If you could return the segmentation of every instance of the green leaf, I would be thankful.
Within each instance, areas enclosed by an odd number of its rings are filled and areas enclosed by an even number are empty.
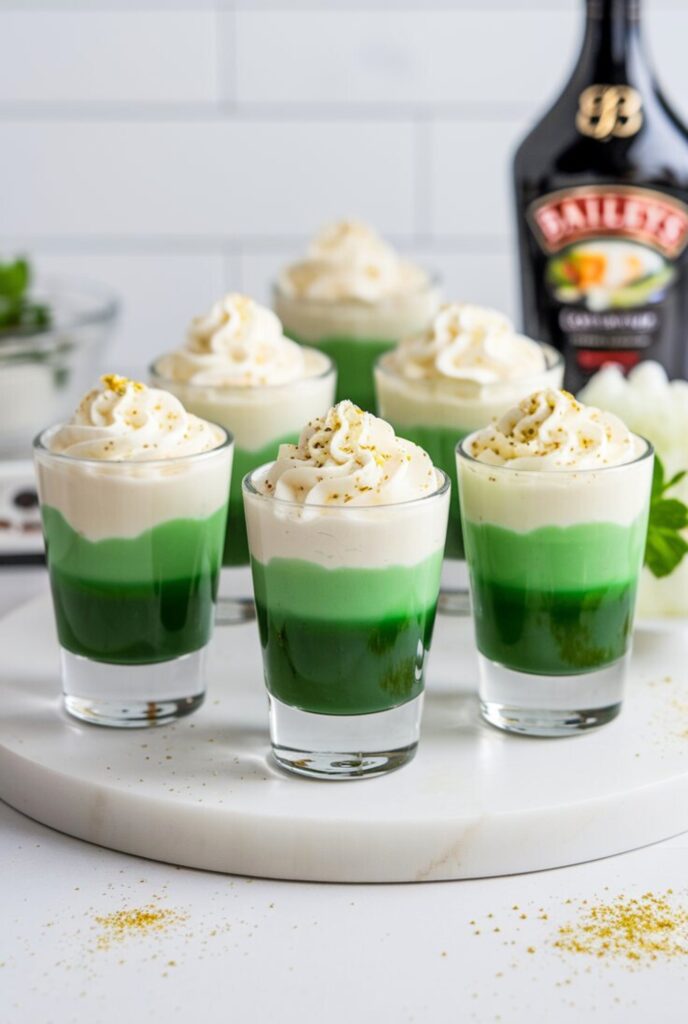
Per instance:
[[[655,456],[645,555],[645,564],[657,578],[669,576],[680,563],[688,550],[688,543],[679,531],[688,528],[688,507],[678,499],[663,496],[686,476],[686,471],[679,471],[666,482],[664,467],[659,457]]]
[[[654,529],[680,530],[688,526],[688,509],[679,499],[661,499],[654,503],[651,509],[651,524]]]
[[[651,502],[657,497],[661,496],[665,489],[664,474],[664,465],[659,457],[655,452],[651,493]]]
[[[680,563],[688,550],[688,545],[681,535],[673,531],[656,529],[648,533],[645,555],[645,563],[655,577],[661,578],[670,575]]]
[[[676,473],[669,481],[665,483],[664,488],[664,492],[668,491],[671,488],[677,484],[685,477],[688,472],[688,470],[683,470]]]
[[[34,302],[30,296],[31,269],[28,261],[24,258],[19,258],[5,263],[0,262],[0,332],[5,331],[14,333],[31,334],[49,327],[51,322],[50,308],[43,304]]]

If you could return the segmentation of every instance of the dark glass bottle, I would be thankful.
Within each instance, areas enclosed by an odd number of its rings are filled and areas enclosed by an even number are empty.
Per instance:
[[[550,342],[566,354],[568,388],[577,389],[605,362],[616,361],[628,370],[645,357],[659,360],[672,377],[686,375],[688,324],[688,133],[662,95],[641,40],[638,0],[588,0],[584,41],[576,67],[560,97],[519,146],[513,161],[519,244],[524,331],[532,337]]]

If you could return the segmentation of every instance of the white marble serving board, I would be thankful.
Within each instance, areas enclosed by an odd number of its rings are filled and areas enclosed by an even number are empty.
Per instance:
[[[218,629],[210,652],[208,701],[198,713],[170,727],[129,731],[108,730],[70,720],[60,706],[57,649],[49,600],[44,595],[0,622],[0,798],[47,825],[106,847],[177,864],[226,872],[290,879],[361,882],[414,881],[487,876],[549,868],[618,853],[688,830],[688,631],[683,627],[650,624],[637,631],[631,685],[621,718],[596,733],[559,740],[526,739],[502,734],[479,722],[474,694],[476,665],[470,620],[439,618],[431,660],[421,747],[413,763],[386,777],[348,782],[313,781],[284,775],[269,762],[265,703],[255,623]]]

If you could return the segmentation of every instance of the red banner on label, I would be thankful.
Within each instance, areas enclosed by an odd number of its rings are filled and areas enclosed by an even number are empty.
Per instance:
[[[579,240],[589,237],[619,236],[652,246],[668,258],[675,259],[683,250],[688,242],[688,207],[670,195],[652,190],[618,186],[587,186],[553,193],[533,203],[528,212],[529,220],[543,249],[549,253],[554,253]]]

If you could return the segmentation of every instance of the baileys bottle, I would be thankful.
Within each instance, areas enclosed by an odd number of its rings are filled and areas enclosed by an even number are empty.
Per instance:
[[[585,34],[579,59],[561,96],[519,146],[513,162],[519,242],[524,330],[529,336],[552,343],[566,355],[568,388],[576,389],[603,364],[613,360],[628,370],[645,358],[659,359],[671,376],[685,377],[688,357],[688,133],[666,101],[655,78],[641,38],[638,0],[588,0]]]

